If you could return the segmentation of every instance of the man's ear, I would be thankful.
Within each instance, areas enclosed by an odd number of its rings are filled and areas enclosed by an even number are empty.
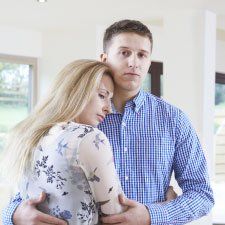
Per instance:
[[[105,53],[101,53],[100,58],[101,62],[107,62],[107,54]]]

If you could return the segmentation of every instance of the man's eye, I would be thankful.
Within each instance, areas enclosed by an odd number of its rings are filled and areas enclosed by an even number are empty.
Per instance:
[[[142,58],[146,56],[145,54],[141,53],[139,53],[139,57]]]
[[[99,94],[99,96],[101,99],[105,99],[105,96],[103,94]]]
[[[128,56],[129,53],[127,51],[123,51],[120,53],[124,56]]]

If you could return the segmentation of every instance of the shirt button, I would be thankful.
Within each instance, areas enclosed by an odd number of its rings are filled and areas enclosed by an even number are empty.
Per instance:
[[[128,150],[127,147],[125,147],[124,150],[125,154]]]
[[[126,127],[126,123],[124,122],[122,122],[122,126],[125,127]]]
[[[129,177],[127,176],[125,176],[125,180],[128,181]]]

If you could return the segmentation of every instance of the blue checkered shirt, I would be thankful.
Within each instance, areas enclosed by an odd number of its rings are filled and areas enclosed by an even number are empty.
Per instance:
[[[108,115],[99,127],[108,137],[113,148],[116,168],[124,191],[127,197],[144,204],[148,208],[151,219],[151,224],[184,224],[207,214],[213,206],[214,202],[212,190],[209,184],[206,161],[197,136],[190,123],[182,111],[167,103],[163,100],[141,90],[134,99],[126,103],[125,108],[123,113],[118,113],[114,108],[112,114]],[[171,175],[173,171],[176,179],[183,192],[179,197],[165,204],[157,204],[165,200],[165,194],[171,181]],[[18,195],[3,212],[3,224],[12,224],[11,220],[13,211],[21,200]]]

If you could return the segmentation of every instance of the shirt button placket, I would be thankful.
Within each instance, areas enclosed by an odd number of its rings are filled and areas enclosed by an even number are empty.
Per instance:
[[[123,135],[123,141],[125,141],[126,140],[125,135],[126,122],[125,124],[124,120],[121,125],[122,125]],[[125,174],[127,174],[126,167],[126,165],[124,165],[124,178],[126,183],[129,179],[129,177]],[[124,146],[123,149],[125,154],[126,152],[127,154],[127,147]],[[122,156],[125,157],[125,155]],[[124,142],[123,144],[125,144]]]

